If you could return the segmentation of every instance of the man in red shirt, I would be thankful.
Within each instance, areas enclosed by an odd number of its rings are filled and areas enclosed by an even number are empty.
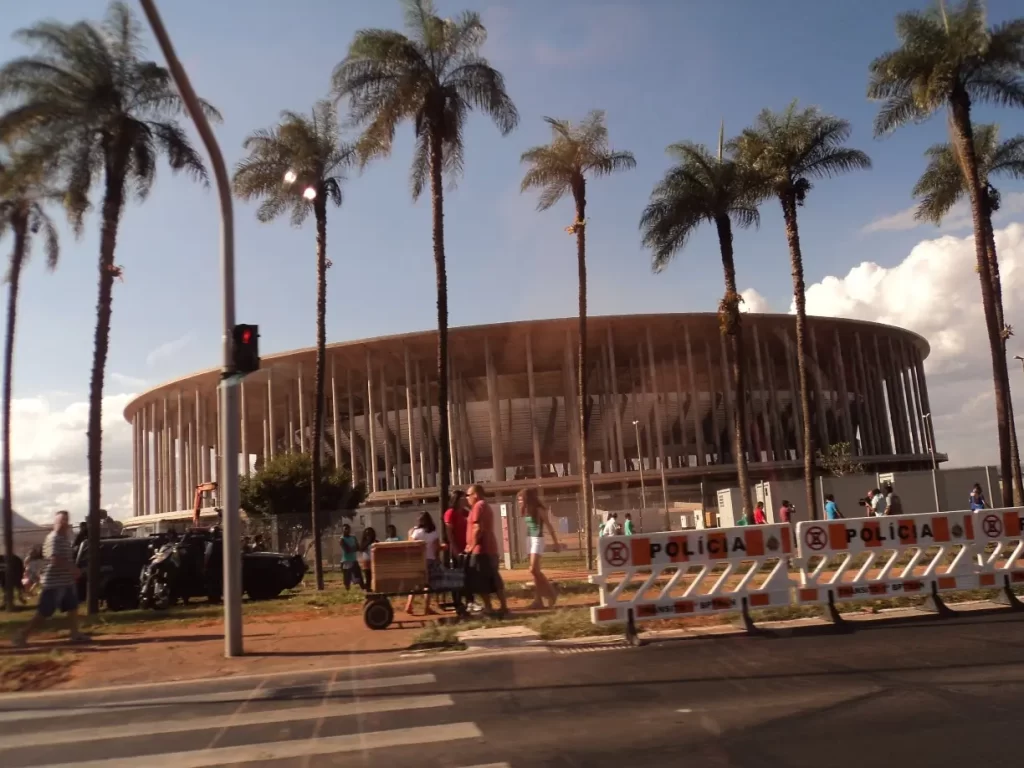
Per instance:
[[[492,508],[486,503],[484,489],[479,485],[471,485],[467,491],[466,496],[471,508],[468,523],[469,531],[464,551],[470,555],[470,571],[473,576],[472,592],[483,599],[488,612],[491,611],[491,594],[496,594],[500,602],[500,612],[503,616],[508,610],[503,581],[498,571],[497,557],[498,553],[497,540],[495,534],[495,518]]]
[[[444,523],[446,528],[449,545],[454,556],[464,552],[466,548],[467,524],[467,511],[466,494],[457,490],[450,495],[449,506],[444,515]]]

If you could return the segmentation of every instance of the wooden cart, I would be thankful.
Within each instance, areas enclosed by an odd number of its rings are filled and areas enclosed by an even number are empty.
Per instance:
[[[428,573],[426,558],[426,543],[419,541],[403,542],[379,542],[373,545],[370,551],[372,582],[367,593],[363,611],[365,624],[369,629],[382,630],[390,626],[394,618],[394,611],[390,599],[394,597],[407,597],[411,595],[431,594],[438,595],[437,605],[443,610],[452,611],[461,617],[466,614],[467,608],[464,594],[465,582],[465,571],[461,565],[451,568],[439,567]]]

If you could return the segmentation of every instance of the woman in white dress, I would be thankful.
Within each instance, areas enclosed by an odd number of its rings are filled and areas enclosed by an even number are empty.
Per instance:
[[[413,541],[424,541],[426,546],[426,562],[428,575],[433,573],[437,566],[439,550],[439,535],[432,517],[428,512],[422,512],[416,526],[409,531],[408,540]],[[437,613],[430,608],[430,596],[429,591],[425,596],[425,605],[424,616]],[[406,606],[406,613],[413,615],[413,604],[414,596],[410,594]]]

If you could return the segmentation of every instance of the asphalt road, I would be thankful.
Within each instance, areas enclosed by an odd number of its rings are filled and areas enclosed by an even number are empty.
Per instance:
[[[9,768],[46,765],[152,768],[196,768],[219,765],[272,766],[348,766],[476,768],[677,766],[773,768],[779,766],[872,767],[907,763],[934,767],[976,765],[1013,759],[1024,705],[1024,614],[968,614],[954,619],[872,623],[848,634],[792,633],[665,642],[644,647],[427,658],[403,665],[154,686],[144,688],[0,698],[0,765]]]

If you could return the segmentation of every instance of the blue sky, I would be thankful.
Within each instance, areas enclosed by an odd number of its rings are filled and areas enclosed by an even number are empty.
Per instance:
[[[879,0],[844,3],[809,0],[704,2],[661,0],[613,3],[596,0],[485,2],[438,0],[442,15],[468,8],[481,11],[490,35],[483,52],[503,73],[521,115],[520,128],[504,139],[484,116],[471,117],[466,142],[466,174],[446,197],[446,234],[452,326],[569,314],[576,312],[574,247],[563,229],[571,221],[570,203],[536,214],[534,195],[519,195],[521,151],[548,138],[543,114],[577,119],[593,108],[606,109],[612,144],[636,153],[637,170],[595,182],[588,191],[590,307],[593,314],[711,310],[723,288],[714,233],[701,232],[665,274],[652,275],[637,234],[637,219],[653,185],[667,167],[664,146],[684,138],[713,144],[722,118],[728,134],[738,132],[764,107],[783,108],[793,97],[853,121],[852,144],[869,152],[876,169],[817,184],[800,214],[807,280],[842,274],[865,259],[893,267],[931,230],[862,232],[864,225],[910,206],[910,189],[923,167],[922,150],[946,137],[942,118],[877,141],[870,134],[876,106],[864,98],[869,61],[895,45],[894,13],[925,3]],[[330,73],[359,27],[401,27],[399,3],[294,0],[290,3],[164,1],[161,11],[195,85],[226,117],[216,131],[230,165],[239,159],[245,134],[273,123],[282,109],[306,110],[327,92]],[[116,261],[124,267],[124,282],[116,285],[107,392],[138,391],[134,378],[151,384],[217,364],[219,345],[218,221],[215,195],[162,169],[149,201],[128,206],[120,229]],[[411,202],[407,180],[413,135],[408,127],[398,136],[394,155],[352,175],[344,205],[329,217],[328,337],[331,342],[435,326],[429,199]],[[78,399],[87,391],[96,299],[97,217],[79,242],[66,236],[59,271],[46,275],[39,257],[25,279],[20,308],[15,393],[20,397],[61,391]],[[314,228],[257,224],[252,206],[236,206],[239,321],[260,323],[265,352],[311,345],[314,338]],[[777,309],[787,309],[791,292],[787,250],[777,205],[768,204],[759,231],[737,233],[736,254],[740,286],[756,288]],[[66,21],[103,16],[105,3],[94,0],[35,0],[31,3],[6,3],[0,29],[0,60],[25,50],[6,33],[46,16]],[[1024,131],[1024,112],[980,110],[977,118],[999,118],[1007,134]],[[990,0],[990,19],[996,23],[1021,10],[1012,0]]]

